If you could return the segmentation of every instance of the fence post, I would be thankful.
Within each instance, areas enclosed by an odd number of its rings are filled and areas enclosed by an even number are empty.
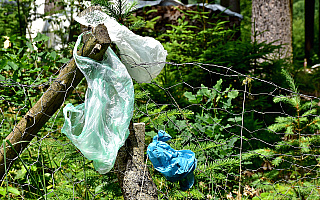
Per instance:
[[[144,156],[145,138],[145,123],[132,123],[131,121],[129,128],[130,134],[124,146],[120,148],[115,164],[114,169],[117,175],[120,186],[125,200],[134,199],[140,199],[157,200],[158,198],[156,185],[153,182],[145,162]]]

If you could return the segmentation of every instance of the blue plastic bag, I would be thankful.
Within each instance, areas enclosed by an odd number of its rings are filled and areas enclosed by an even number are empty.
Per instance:
[[[190,150],[181,150],[177,151],[170,147],[166,142],[172,138],[169,134],[162,130],[158,131],[158,135],[153,138],[153,142],[148,145],[147,152],[148,156],[153,165],[155,169],[163,174],[168,181],[174,182],[179,181],[181,190],[186,190],[192,187],[194,183],[194,176],[193,172],[195,169],[197,164],[197,160],[194,153]]]

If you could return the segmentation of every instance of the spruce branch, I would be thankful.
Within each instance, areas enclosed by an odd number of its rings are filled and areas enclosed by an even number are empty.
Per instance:
[[[112,1],[104,0],[92,0],[92,4],[95,5],[100,5],[102,8],[104,12],[105,12],[112,17],[116,19],[119,23],[123,24],[124,23],[126,18],[127,18],[131,15],[137,4],[137,2],[136,1],[129,3],[125,0],[116,0]]]

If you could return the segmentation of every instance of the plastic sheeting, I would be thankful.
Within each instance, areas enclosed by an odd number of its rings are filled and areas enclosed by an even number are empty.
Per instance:
[[[148,145],[147,152],[149,158],[153,165],[156,170],[160,172],[164,175],[166,179],[172,182],[180,181],[180,186],[181,190],[186,190],[192,187],[194,183],[194,176],[193,171],[195,170],[197,163],[194,152],[190,150],[181,150],[177,151],[170,147],[166,142],[172,138],[169,134],[162,130],[158,131],[158,135],[153,138],[153,142]]]
[[[82,34],[78,38],[73,53],[74,58],[77,65],[86,78],[88,85],[85,98],[85,102],[75,107],[71,104],[67,104],[63,111],[65,122],[62,131],[82,153],[87,159],[92,160],[95,168],[99,173],[103,174],[109,172],[113,167],[119,148],[123,145],[129,134],[128,128],[133,114],[134,102],[134,90],[132,80],[125,67],[110,47],[106,52],[105,59],[101,62],[96,62],[95,60],[77,55],[77,48],[81,42]]]
[[[98,10],[94,10],[80,17],[76,17],[75,20],[81,24],[86,26],[90,26],[95,27],[100,24],[104,24],[107,28],[111,41],[116,44],[120,51],[121,61],[123,62],[132,78],[141,83],[148,83],[158,75],[161,71],[165,64],[167,52],[161,44],[161,43],[153,38],[149,37],[143,37],[135,34],[126,27],[120,24],[114,19],[109,16],[105,13]]]

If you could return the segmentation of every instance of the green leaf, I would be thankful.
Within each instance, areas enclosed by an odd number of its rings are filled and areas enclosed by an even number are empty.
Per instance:
[[[14,188],[9,186],[8,189],[9,192],[16,195],[20,195],[20,191],[16,188]]]
[[[0,194],[3,196],[7,195],[6,194],[6,189],[2,187],[0,187]]]
[[[214,87],[217,91],[221,91],[221,85],[223,81],[221,78],[219,81],[217,81],[216,85]]]
[[[66,63],[70,60],[66,58],[63,58],[55,62],[64,63]]]
[[[27,42],[26,44],[28,48],[32,51],[34,51],[34,48],[32,44],[30,43],[32,42]]]
[[[17,55],[21,53],[23,50],[23,48],[19,48]]]
[[[239,93],[237,90],[232,90],[228,92],[228,97],[233,99],[237,97]]]
[[[52,51],[50,55],[50,57],[51,57],[55,60],[57,56],[57,53],[54,51]]]
[[[41,52],[37,54],[39,55],[37,56],[41,57],[45,54],[47,54],[47,52]]]
[[[145,135],[151,137],[152,138],[158,134],[154,131],[149,131],[151,132],[146,132]]]
[[[20,191],[16,188],[8,186],[8,192],[13,194],[16,195],[20,195]],[[0,187],[0,194],[3,196],[5,196],[7,192],[6,188],[4,187]]]
[[[28,171],[24,168],[23,168],[19,170],[18,170],[16,174],[15,179],[23,179],[25,176],[27,172]]]
[[[34,38],[34,42],[38,42],[43,41],[45,42],[46,41],[50,38],[44,34],[42,34],[38,32],[36,37]]]
[[[197,96],[203,96],[210,97],[210,89],[209,91],[208,87],[206,87],[202,84],[201,83],[201,88],[199,91],[198,89]]]
[[[146,14],[147,15],[153,12],[158,12],[158,10],[157,9],[154,9],[147,11]]]
[[[185,91],[184,96],[187,97],[190,103],[198,103],[196,98],[195,95],[194,95],[190,92],[186,92]]]
[[[316,114],[317,111],[314,107],[314,109],[308,110],[302,115],[303,117],[311,115]]]
[[[280,156],[276,157],[273,161],[272,159],[272,163],[275,167],[279,166],[279,163],[280,165],[283,161],[283,158]]]
[[[18,65],[17,66],[14,62],[8,61],[8,63],[7,63],[13,70],[17,70],[19,68]]]
[[[48,70],[50,67],[46,65],[42,66],[42,67],[44,70]]]
[[[37,167],[38,166],[32,165],[31,168],[32,171],[37,171],[38,170]]]
[[[229,147],[233,147],[235,142],[239,139],[237,137],[233,137],[230,141],[229,139],[228,145]]]
[[[288,101],[288,97],[281,95],[278,97],[274,97],[273,101],[274,103],[278,103],[282,101]]]
[[[100,193],[104,191],[104,187],[109,183],[104,182],[106,183],[103,183],[99,185],[95,188],[95,193],[97,193],[95,194]]]

